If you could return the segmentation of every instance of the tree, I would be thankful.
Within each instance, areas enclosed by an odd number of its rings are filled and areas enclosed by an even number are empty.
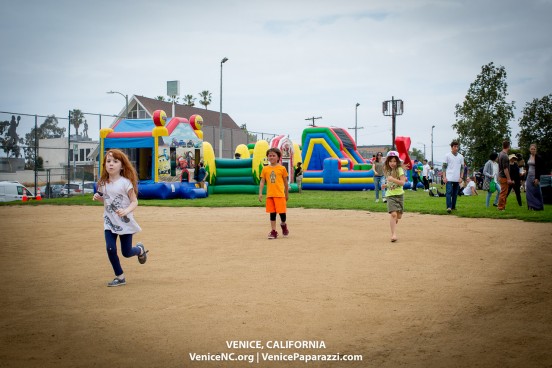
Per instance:
[[[189,94],[184,97],[184,104],[187,106],[195,106],[195,101],[197,99],[192,96],[194,95],[189,95]]]
[[[205,90],[198,94],[201,97],[200,104],[205,106],[206,111],[207,110],[207,106],[211,103],[212,98],[212,94],[209,91]]]
[[[71,118],[70,123],[75,127],[76,131],[76,135],[78,136],[78,130],[80,126],[81,125],[86,121],[82,112],[78,109],[73,109],[70,113]]]
[[[527,102],[522,112],[523,114],[519,120],[520,133],[516,136],[519,138],[519,145],[525,158],[529,155],[529,147],[531,143],[537,143],[538,153],[543,156],[545,162],[549,167],[552,160],[552,93],[539,99],[535,98],[532,102]]]
[[[59,122],[55,115],[49,115],[41,125],[36,128],[33,127],[30,132],[25,135],[25,157],[30,169],[34,169],[34,163],[36,158],[37,166],[38,169],[42,168],[41,161],[42,159],[39,157],[35,157],[35,146],[38,148],[38,141],[41,139],[63,137],[66,129],[58,126]]]
[[[23,143],[23,139],[19,137],[16,131],[20,121],[21,117],[19,115],[16,120],[15,114],[11,116],[11,121],[7,121],[0,122],[0,143],[4,152],[6,153],[6,157],[10,157],[10,153],[16,158],[20,156],[20,148],[19,144]]]
[[[492,62],[483,66],[481,72],[470,86],[464,101],[461,105],[457,103],[455,113],[456,121],[452,126],[457,132],[461,147],[468,162],[474,167],[479,167],[486,162],[490,153],[502,151],[502,141],[509,138],[511,133],[509,125],[509,121],[514,117],[514,102],[507,102],[507,85],[506,81],[507,73],[503,66],[497,67]]]
[[[425,158],[423,152],[417,148],[413,148],[411,152],[409,153],[409,157],[413,160],[417,160],[421,161]]]
[[[165,97],[163,96],[158,96],[157,95],[156,100],[162,101],[165,101]]]

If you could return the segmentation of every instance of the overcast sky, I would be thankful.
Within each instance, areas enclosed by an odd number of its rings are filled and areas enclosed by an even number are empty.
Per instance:
[[[118,114],[125,105],[123,96],[106,94],[110,90],[153,98],[166,94],[166,81],[180,80],[181,95],[191,94],[199,100],[198,93],[206,89],[212,93],[211,110],[218,111],[220,102],[220,62],[223,57],[230,59],[223,65],[223,109],[240,125],[245,123],[250,131],[284,134],[299,142],[308,117],[322,117],[316,124],[346,128],[355,127],[355,106],[358,102],[358,145],[391,144],[391,118],[382,115],[382,102],[393,97],[404,100],[404,115],[397,117],[397,136],[411,136],[412,146],[431,154],[431,126],[434,125],[434,161],[441,161],[455,135],[453,128],[455,104],[461,104],[470,85],[481,71],[482,66],[492,62],[507,69],[508,101],[516,101],[516,117],[511,123],[513,143],[517,145],[518,120],[525,103],[552,93],[552,0],[424,0],[260,1],[106,0],[84,1],[75,0],[23,1],[0,0],[2,15],[0,26],[0,111],[45,115],[67,116],[69,110],[76,108],[89,113]],[[89,118],[89,136],[98,137],[96,118]],[[17,131],[21,135],[30,129],[28,118]]]

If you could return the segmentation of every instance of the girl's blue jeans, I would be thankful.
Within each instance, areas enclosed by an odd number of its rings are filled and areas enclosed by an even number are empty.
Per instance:
[[[140,248],[132,246],[132,238],[133,234],[129,234],[119,235],[114,233],[109,230],[104,230],[105,235],[106,245],[107,254],[116,276],[123,274],[123,271],[117,253],[116,241],[118,236],[120,237],[121,249],[121,253],[125,258],[129,258],[134,256],[138,256],[141,252]]]

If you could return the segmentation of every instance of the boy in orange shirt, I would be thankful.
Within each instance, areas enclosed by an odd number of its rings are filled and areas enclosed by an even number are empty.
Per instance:
[[[278,148],[270,148],[267,152],[267,156],[269,164],[262,169],[259,190],[259,201],[262,202],[263,198],[263,189],[266,182],[267,186],[266,212],[270,214],[271,231],[268,235],[268,239],[275,239],[279,236],[276,230],[276,214],[280,214],[282,232],[283,236],[287,237],[289,233],[286,222],[287,201],[289,197],[288,174],[286,168],[280,164],[281,152]]]

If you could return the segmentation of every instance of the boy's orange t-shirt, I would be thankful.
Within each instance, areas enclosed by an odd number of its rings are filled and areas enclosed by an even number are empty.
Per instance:
[[[288,175],[287,171],[285,167],[281,165],[273,166],[268,165],[264,167],[261,173],[261,179],[264,178],[267,189],[266,193],[267,197],[285,197],[285,188],[284,181],[287,180]]]

